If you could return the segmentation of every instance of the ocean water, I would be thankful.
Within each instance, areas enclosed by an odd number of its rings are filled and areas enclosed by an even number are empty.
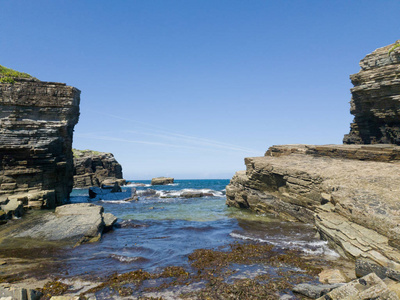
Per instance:
[[[81,245],[77,247],[61,248],[56,245],[44,247],[30,245],[16,249],[0,249],[0,257],[12,256],[24,263],[33,263],[33,268],[23,268],[24,277],[45,278],[49,276],[66,278],[73,277],[103,278],[114,273],[121,273],[141,269],[151,272],[157,272],[167,266],[178,266],[189,267],[188,255],[198,248],[205,248],[223,250],[229,248],[229,244],[236,242],[255,242],[273,244],[278,248],[300,250],[305,255],[325,259],[329,257],[335,260],[338,255],[328,247],[326,243],[317,238],[313,227],[307,224],[284,222],[270,215],[259,215],[248,210],[226,207],[225,187],[230,180],[176,180],[174,184],[162,186],[151,186],[149,181],[136,181],[122,187],[122,192],[101,194],[94,199],[88,199],[88,189],[74,189],[71,195],[71,203],[88,202],[103,206],[105,211],[114,214],[118,219],[117,226],[103,236],[99,242]],[[206,195],[202,197],[188,198],[181,197],[184,192],[201,192]],[[134,188],[140,200],[130,202],[123,200],[130,197]],[[8,265],[12,268],[11,261]]]
[[[102,276],[116,272],[120,273],[140,269],[148,271],[157,271],[167,266],[188,266],[188,255],[198,248],[218,248],[222,249],[230,243],[237,241],[255,241],[272,244],[287,249],[297,249],[311,255],[337,256],[337,254],[328,248],[326,242],[318,240],[311,225],[296,223],[284,222],[272,216],[260,215],[247,211],[225,206],[225,188],[230,180],[176,180],[174,184],[162,186],[151,186],[149,181],[134,181],[123,187],[121,193],[99,195],[94,199],[88,199],[88,189],[75,189],[71,196],[71,202],[90,202],[103,206],[105,211],[114,214],[118,219],[118,226],[113,230],[105,234],[100,242],[81,246],[63,251],[60,267],[57,272],[71,276],[85,275]],[[207,196],[195,198],[181,198],[183,192],[204,192]],[[123,200],[130,197],[132,189],[136,189],[140,201],[127,202]],[[150,196],[149,189],[157,191]]]

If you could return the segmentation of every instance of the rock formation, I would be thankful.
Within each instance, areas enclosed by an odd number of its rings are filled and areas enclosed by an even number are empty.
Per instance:
[[[52,208],[63,203],[68,198],[73,186],[73,159],[71,149],[74,125],[78,122],[79,114],[80,90],[62,83],[46,82],[40,81],[28,75],[19,77],[22,74],[0,66],[0,207],[0,219],[10,218],[14,212],[20,215],[22,207]]]
[[[400,270],[400,233],[398,225],[400,221],[400,205],[398,196],[400,192],[400,164],[399,157],[391,154],[399,152],[400,147],[393,145],[329,145],[325,146],[288,145],[271,147],[264,157],[245,158],[247,170],[237,172],[226,189],[227,205],[243,208],[248,208],[263,213],[273,213],[287,220],[314,223],[322,238],[326,239],[340,254],[354,259],[365,258],[377,265],[393,270],[391,278],[398,277]],[[365,161],[366,156],[371,161]],[[374,156],[378,161],[373,161]]]
[[[377,49],[360,61],[361,70],[356,74],[351,75],[350,78],[354,86],[351,90],[352,95],[351,102],[351,112],[354,116],[354,120],[351,126],[350,133],[345,136],[343,142],[346,144],[370,144],[383,143],[400,145],[400,49],[398,48],[389,55],[387,54],[392,45]]]
[[[84,243],[97,242],[101,237],[103,232],[111,229],[118,219],[110,213],[104,213],[103,207],[89,203],[77,203],[73,204],[62,205],[56,208],[55,212],[49,212],[45,214],[35,214],[26,218],[15,224],[10,223],[5,225],[0,228],[0,245],[4,246],[16,244],[21,244],[20,240],[23,240],[26,247],[38,247],[43,243],[54,242],[58,245],[69,245],[76,246]]]
[[[121,165],[117,161],[112,154],[89,150],[79,150],[73,149],[74,157],[74,187],[79,188],[95,186],[101,186],[102,184],[109,185],[114,185],[113,181],[117,181],[119,185],[124,184]]]
[[[151,183],[151,185],[163,185],[170,184],[174,183],[174,178],[168,177],[158,177],[156,178],[152,178]]]
[[[263,213],[273,213],[287,220],[314,223],[322,239],[327,240],[341,254],[357,261],[357,274],[364,275],[374,271],[380,276],[400,281],[400,205],[399,201],[400,187],[400,147],[395,144],[400,144],[400,79],[396,79],[400,71],[400,53],[398,49],[388,56],[392,45],[378,49],[359,62],[363,70],[350,77],[354,85],[352,89],[351,111],[355,117],[349,134],[345,136],[344,143],[357,145],[327,145],[323,146],[295,145],[273,146],[266,153],[264,157],[245,158],[246,170],[237,172],[226,189],[227,205],[246,208]]]

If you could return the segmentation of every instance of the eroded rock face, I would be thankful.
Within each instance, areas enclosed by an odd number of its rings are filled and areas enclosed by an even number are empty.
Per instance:
[[[63,203],[68,198],[73,186],[73,159],[71,149],[74,125],[78,122],[79,114],[80,90],[62,83],[44,82],[35,79],[15,79],[15,83],[0,83],[0,213],[0,219],[2,214],[10,218],[10,211],[6,205],[42,208],[52,208]]]
[[[345,136],[343,142],[346,144],[373,144],[378,143],[395,144],[400,145],[400,50],[396,49],[389,56],[388,51],[394,44],[376,50],[360,61],[361,70],[356,74],[351,75],[350,78],[354,86],[351,90],[352,96],[351,103],[351,112],[354,116],[354,120],[351,126],[350,133]]]
[[[398,225],[400,221],[398,196],[400,192],[400,164],[397,159],[391,162],[383,160],[388,154],[397,152],[398,147],[394,145],[381,146],[382,152],[378,146],[363,147],[358,145],[348,146],[333,146],[288,145],[271,147],[264,157],[245,158],[247,170],[237,172],[226,189],[227,205],[246,208],[263,213],[273,213],[287,220],[314,223],[322,237],[330,242],[333,247],[341,254],[354,259],[364,257],[381,266],[400,272],[400,231]],[[382,161],[365,161],[361,158],[378,156]],[[343,152],[348,158],[339,158],[338,152]]]
[[[89,150],[79,150],[73,149],[74,155],[74,187],[79,188],[95,186],[101,186],[102,184],[109,185],[113,185],[112,180],[117,181],[119,185],[124,184],[124,181],[118,180],[123,178],[122,171],[122,166],[117,161],[111,153],[107,153]]]

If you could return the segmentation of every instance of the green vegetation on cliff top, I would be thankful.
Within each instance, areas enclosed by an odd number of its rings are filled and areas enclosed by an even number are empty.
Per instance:
[[[0,83],[14,83],[16,78],[30,78],[35,79],[34,77],[26,73],[16,71],[9,68],[3,67],[5,66],[0,65]]]

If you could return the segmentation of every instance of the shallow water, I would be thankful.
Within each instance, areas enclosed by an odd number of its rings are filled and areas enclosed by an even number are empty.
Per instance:
[[[153,272],[170,265],[181,266],[188,266],[188,255],[198,248],[223,248],[230,243],[237,241],[255,241],[272,244],[278,247],[300,250],[307,254],[337,256],[334,252],[327,247],[326,243],[316,238],[314,229],[306,224],[283,222],[271,216],[257,215],[251,212],[227,207],[225,203],[225,187],[230,180],[176,180],[175,184],[164,186],[150,186],[150,181],[135,181],[146,186],[129,183],[121,193],[105,194],[89,200],[87,189],[75,189],[71,196],[71,203],[90,202],[103,206],[105,211],[112,213],[118,217],[118,227],[105,234],[100,242],[77,247],[51,251],[34,251],[29,254],[31,258],[48,258],[49,264],[40,268],[36,268],[31,275],[40,276],[50,273],[55,276],[88,276],[103,277],[115,272],[120,273],[140,269]],[[201,191],[209,196],[187,199],[179,196],[186,191]],[[127,202],[122,200],[130,197],[133,188],[137,189],[139,201]],[[144,191],[150,188],[156,190],[156,195],[143,196]]]

